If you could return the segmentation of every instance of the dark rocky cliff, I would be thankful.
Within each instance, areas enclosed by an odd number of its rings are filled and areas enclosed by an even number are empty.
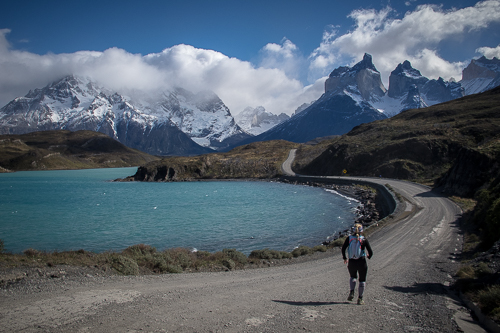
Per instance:
[[[436,186],[443,192],[464,197],[473,197],[476,191],[486,185],[500,173],[498,157],[493,157],[479,151],[463,147],[458,153],[451,167],[441,178],[436,181]]]

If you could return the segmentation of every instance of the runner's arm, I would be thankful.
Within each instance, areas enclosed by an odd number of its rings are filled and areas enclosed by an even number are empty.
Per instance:
[[[368,258],[371,259],[373,255],[373,252],[370,245],[368,240],[365,237],[365,247],[368,252]]]
[[[345,241],[342,247],[342,254],[344,261],[347,260],[346,254],[346,250],[349,244],[349,235],[345,240]]]

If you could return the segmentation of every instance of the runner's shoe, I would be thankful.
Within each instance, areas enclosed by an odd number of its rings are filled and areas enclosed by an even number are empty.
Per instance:
[[[363,299],[364,298],[358,298],[357,303],[359,305],[364,305],[365,303]]]
[[[347,299],[348,301],[352,301],[354,298],[354,290],[351,290]]]

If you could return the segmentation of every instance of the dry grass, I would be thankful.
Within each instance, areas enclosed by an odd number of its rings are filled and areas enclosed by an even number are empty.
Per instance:
[[[202,251],[194,252],[184,248],[177,248],[160,251],[150,245],[138,244],[129,247],[120,252],[111,252],[95,253],[82,250],[58,252],[43,252],[32,249],[27,249],[21,254],[12,254],[0,252],[0,266],[5,268],[22,267],[36,267],[64,265],[99,268],[105,271],[112,270],[118,274],[129,275],[175,273],[209,271],[223,271],[246,268],[252,265],[260,265],[262,261],[266,261],[271,259],[286,260],[296,257],[312,254],[316,252],[323,252],[327,250],[326,246],[318,246],[311,248],[303,246],[291,252],[280,251],[267,249],[253,251],[248,257],[243,253],[233,249],[226,249],[213,253]]]

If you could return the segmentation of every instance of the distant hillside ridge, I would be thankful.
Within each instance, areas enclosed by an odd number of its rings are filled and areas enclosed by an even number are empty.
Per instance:
[[[128,147],[104,134],[90,131],[80,131],[72,132],[68,130],[38,131],[19,135],[0,135],[0,172],[4,172],[28,170],[51,170],[126,167],[141,165],[159,158]]]
[[[311,175],[334,175],[371,176],[413,180],[432,184],[447,193],[462,196],[472,196],[480,187],[485,185],[499,174],[500,146],[500,86],[492,90],[476,95],[472,95],[426,108],[407,110],[391,118],[375,122],[359,125],[346,134],[324,142],[315,157],[308,151],[312,149],[302,145],[297,152],[298,157],[294,169],[297,173]],[[309,160],[299,157],[309,155]]]

